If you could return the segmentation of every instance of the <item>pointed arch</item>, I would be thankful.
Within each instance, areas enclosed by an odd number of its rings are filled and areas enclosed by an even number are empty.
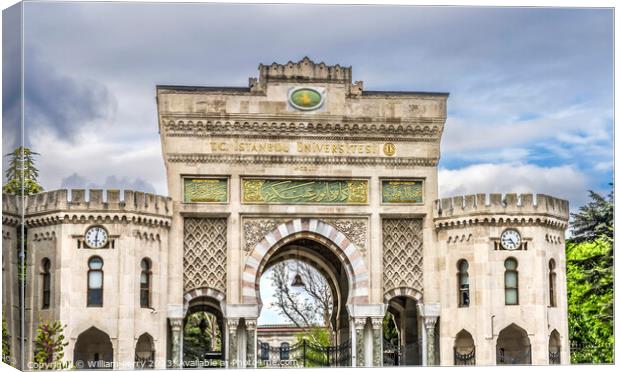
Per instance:
[[[497,364],[531,364],[531,345],[529,337],[526,330],[514,323],[512,323],[500,331],[497,339],[496,350],[496,360]]]
[[[368,304],[368,270],[363,256],[355,244],[349,241],[344,234],[331,225],[317,219],[300,218],[283,223],[270,232],[255,246],[250,254],[246,259],[242,279],[242,302],[246,304],[260,304],[260,300],[258,284],[264,266],[278,248],[288,243],[301,238],[311,239],[323,244],[333,252],[341,261],[349,278],[350,294],[348,303]]]
[[[471,333],[464,329],[457,333],[454,343],[454,365],[475,365],[475,343]]]
[[[551,333],[549,339],[548,349],[549,355],[549,364],[561,364],[561,340],[559,332],[555,328]]]
[[[74,363],[77,365],[90,366],[90,368],[109,368],[109,367],[113,361],[113,346],[108,334],[101,330],[93,326],[91,327],[81,333],[77,338],[74,349]]]

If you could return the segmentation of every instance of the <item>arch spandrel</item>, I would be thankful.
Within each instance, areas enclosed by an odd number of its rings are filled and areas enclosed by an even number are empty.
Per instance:
[[[321,243],[331,250],[338,257],[345,268],[349,281],[350,289],[348,303],[365,304],[369,302],[368,268],[362,254],[356,245],[347,239],[345,235],[333,226],[318,219],[300,218],[282,223],[266,235],[261,241],[256,244],[246,259],[242,279],[242,302],[246,304],[260,304],[258,284],[265,265],[278,248],[297,239],[306,238]]]

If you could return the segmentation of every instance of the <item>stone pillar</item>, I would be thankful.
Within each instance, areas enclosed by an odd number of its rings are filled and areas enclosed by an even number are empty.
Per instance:
[[[430,366],[436,365],[437,361],[435,347],[435,339],[436,337],[435,332],[435,328],[436,322],[438,317],[434,316],[425,316],[424,319],[424,325],[426,329],[426,335],[427,333],[426,341],[427,361],[427,365]]]
[[[172,337],[172,351],[171,355],[173,368],[182,368],[182,342],[183,318],[170,318],[171,329]]]
[[[256,329],[257,319],[245,319],[245,326],[247,335],[246,338],[247,342],[246,347],[246,367],[251,368],[257,368],[256,360],[257,362],[256,353],[257,346],[256,337]]]
[[[354,318],[355,332],[355,337],[356,343],[355,347],[356,353],[356,365],[361,367],[365,366],[365,336],[364,332],[366,323],[366,318]]]
[[[227,368],[239,368],[240,362],[238,356],[238,345],[237,330],[239,323],[239,318],[226,318],[228,333],[228,353]]]
[[[373,345],[373,367],[378,367],[382,366],[383,358],[383,350],[382,346],[383,334],[383,318],[374,317],[370,320],[372,321]]]

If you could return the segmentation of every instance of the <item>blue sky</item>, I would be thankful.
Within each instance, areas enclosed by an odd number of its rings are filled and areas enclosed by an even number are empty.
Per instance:
[[[449,92],[448,117],[441,146],[440,191],[442,196],[482,192],[542,192],[568,199],[573,209],[586,202],[588,189],[606,192],[613,176],[613,12],[608,9],[371,6],[187,4],[135,3],[25,3],[25,52],[26,144],[39,153],[40,180],[47,190],[63,187],[119,187],[166,193],[165,173],[157,130],[155,84],[247,86],[247,77],[256,76],[258,63],[297,61],[306,55],[316,61],[353,66],[353,80],[363,80],[366,90],[410,90]],[[5,79],[3,150],[15,146],[15,98],[7,89],[12,81]],[[5,59],[15,52],[5,41]]]

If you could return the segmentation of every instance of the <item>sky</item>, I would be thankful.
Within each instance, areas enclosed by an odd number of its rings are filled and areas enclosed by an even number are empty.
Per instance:
[[[33,3],[24,3],[25,143],[39,154],[40,181],[46,189],[69,188],[125,188],[167,194],[165,172],[157,127],[155,85],[247,86],[249,77],[256,76],[258,63],[297,61],[307,55],[314,61],[353,66],[353,80],[363,80],[366,90],[401,90],[449,92],[448,115],[441,144],[439,170],[440,196],[488,192],[546,193],[569,200],[573,210],[588,201],[588,189],[606,193],[613,178],[613,14],[611,9],[376,6],[118,3]],[[19,144],[16,124],[19,70],[5,69],[3,105],[3,153]],[[12,22],[5,11],[3,41],[5,61],[15,61],[19,50],[18,38],[6,36]]]

